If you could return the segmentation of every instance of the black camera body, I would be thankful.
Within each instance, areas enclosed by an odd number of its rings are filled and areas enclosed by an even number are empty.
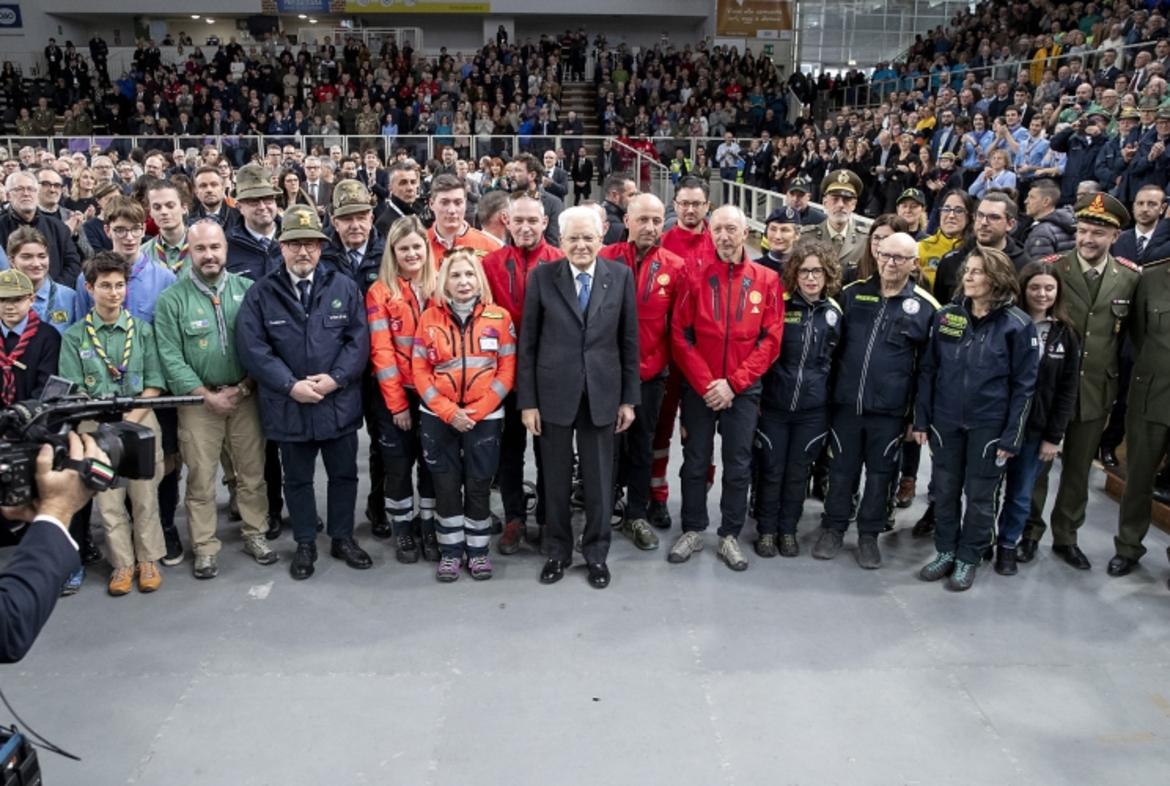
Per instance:
[[[103,491],[126,480],[151,478],[154,472],[155,438],[151,428],[121,419],[127,411],[144,408],[153,409],[202,404],[202,396],[180,396],[143,398],[127,397],[91,398],[71,394],[72,384],[55,376],[46,390],[53,397],[19,402],[0,412],[0,506],[22,506],[37,498],[36,479],[36,460],[42,445],[49,444],[54,448],[54,469],[64,469],[68,460],[68,435],[81,421],[97,421],[99,425],[92,436],[111,461],[108,466],[90,462],[81,476],[86,485],[96,491]]]

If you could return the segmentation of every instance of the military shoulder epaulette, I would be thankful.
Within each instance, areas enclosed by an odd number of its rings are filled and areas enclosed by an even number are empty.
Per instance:
[[[1161,259],[1147,263],[1140,268],[1143,270],[1164,265],[1170,261],[1170,257]]]
[[[1126,258],[1118,256],[1114,257],[1118,264],[1140,274],[1141,269],[1138,265]]]
[[[1040,263],[1045,264],[1054,264],[1059,261],[1063,258],[1063,254],[1054,254],[1043,257],[1039,261]]]
[[[916,285],[914,288],[914,293],[928,302],[936,309],[942,308],[939,303],[930,292],[923,288]]]

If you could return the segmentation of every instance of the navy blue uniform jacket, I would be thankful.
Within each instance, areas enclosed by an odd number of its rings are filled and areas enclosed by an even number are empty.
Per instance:
[[[52,612],[64,581],[80,566],[79,555],[67,538],[54,523],[35,520],[29,527],[22,541],[0,575],[0,663],[13,663],[24,657]]]
[[[314,276],[308,313],[303,308],[283,264],[248,290],[237,319],[237,351],[241,362],[259,386],[259,406],[264,434],[270,440],[294,442],[329,440],[357,430],[362,423],[362,399],[359,381],[369,357],[369,343],[364,300],[353,280],[319,264]],[[317,373],[329,373],[340,387],[316,404],[301,404],[288,395],[295,382]]]

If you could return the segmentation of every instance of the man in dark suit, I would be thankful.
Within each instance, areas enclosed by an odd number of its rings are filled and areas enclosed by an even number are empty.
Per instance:
[[[1164,189],[1155,184],[1148,184],[1140,188],[1132,204],[1132,213],[1134,220],[1134,226],[1122,232],[1109,251],[1116,257],[1121,257],[1129,260],[1140,266],[1163,259],[1170,255],[1170,222],[1162,219],[1165,195]]]
[[[601,218],[594,209],[583,206],[566,209],[560,216],[562,247],[568,258],[535,267],[528,276],[520,334],[517,401],[525,427],[541,440],[542,475],[555,480],[546,484],[544,549],[547,560],[539,578],[546,585],[559,581],[572,560],[573,536],[570,519],[570,484],[575,436],[584,486],[586,521],[581,543],[591,586],[607,587],[611,578],[606,562],[610,542],[613,489],[614,435],[630,427],[640,396],[638,327],[633,276],[628,267],[597,256],[602,246]]]
[[[303,188],[313,200],[319,215],[324,216],[328,207],[331,205],[333,193],[333,185],[322,179],[322,164],[319,156],[307,156],[304,161],[305,181]]]
[[[930,139],[931,155],[931,160],[937,162],[942,154],[948,152],[957,153],[961,146],[961,139],[962,135],[954,126],[955,118],[954,111],[945,108],[940,114],[940,125],[934,131]]]
[[[548,150],[543,153],[542,160],[544,170],[541,182],[542,187],[548,192],[564,201],[568,192],[568,174],[558,161],[556,151]]]
[[[364,153],[363,160],[364,166],[357,171],[357,178],[380,201],[389,197],[389,171],[381,166],[381,161],[376,151],[368,150]]]
[[[80,565],[77,546],[68,533],[67,524],[95,493],[84,486],[76,469],[53,470],[53,450],[43,445],[36,463],[36,485],[41,498],[34,504],[19,508],[3,508],[4,516],[13,521],[31,521],[24,534],[20,545],[0,573],[0,663],[15,663],[24,657],[52,612],[64,582]],[[97,446],[92,437],[69,434],[69,457],[72,462],[93,461],[105,464],[110,460]]]

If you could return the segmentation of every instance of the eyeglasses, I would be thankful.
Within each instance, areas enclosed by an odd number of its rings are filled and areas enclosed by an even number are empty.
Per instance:
[[[983,221],[989,223],[994,223],[1006,220],[1007,216],[1005,215],[1001,215],[987,214],[978,210],[975,215],[976,222]]]
[[[701,208],[708,203],[707,200],[695,201],[689,201],[675,200],[676,205],[681,209],[697,209]]]
[[[905,264],[917,260],[917,256],[908,256],[879,252],[877,255],[878,260],[883,263]]]
[[[798,269],[797,274],[799,278],[815,279],[823,277],[825,274],[825,269],[822,267],[818,267],[814,268],[804,268]]]
[[[944,206],[939,208],[939,213],[947,215],[954,215],[956,216],[967,215],[968,211],[964,207],[958,206]]]
[[[110,227],[110,233],[116,237],[125,238],[140,235],[144,232],[144,227],[140,225],[139,226],[125,227]]]
[[[47,181],[39,181],[40,187],[45,188],[59,189],[63,187],[63,184],[59,182]]]
[[[27,185],[23,186],[14,186],[9,188],[8,191],[10,193],[27,193],[34,192],[38,189],[34,186],[30,186]]]

